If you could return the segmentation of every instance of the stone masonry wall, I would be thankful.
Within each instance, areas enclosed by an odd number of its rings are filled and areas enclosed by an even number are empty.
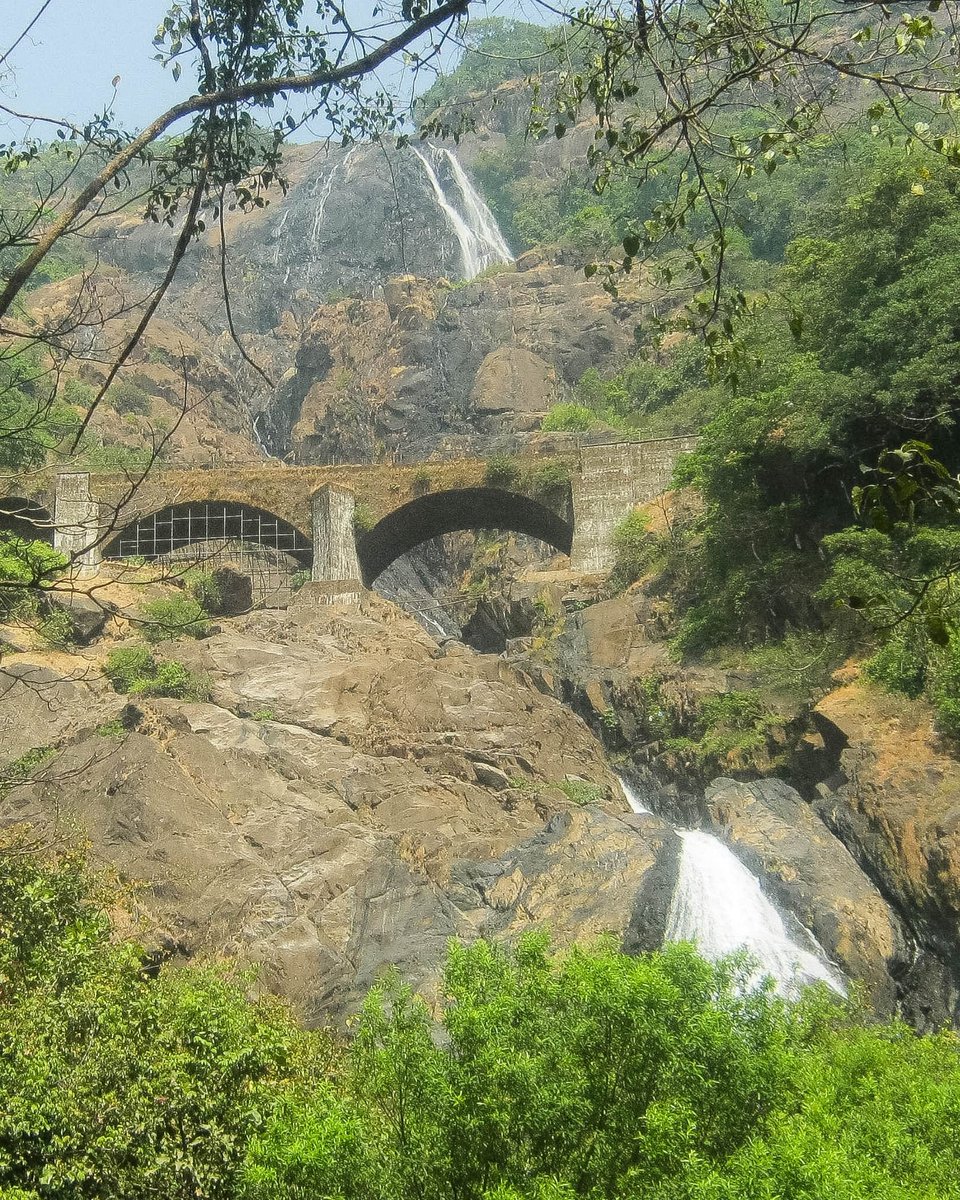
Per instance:
[[[696,447],[697,437],[684,436],[634,443],[624,442],[596,445],[584,445],[581,449],[579,471],[574,473],[572,484],[575,519],[571,564],[574,570],[599,573],[610,569],[613,564],[612,534],[615,527],[635,506],[649,501],[669,488],[674,468],[680,455],[691,452]]]

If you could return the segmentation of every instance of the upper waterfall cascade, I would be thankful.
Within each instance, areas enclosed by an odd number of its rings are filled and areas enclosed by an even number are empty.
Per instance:
[[[716,837],[701,830],[676,830],[682,841],[678,878],[668,913],[665,941],[693,941],[706,958],[714,960],[745,949],[758,964],[758,976],[772,976],[778,994],[793,998],[803,985],[821,981],[838,993],[845,994],[845,986],[838,972],[829,964],[812,935],[803,930],[806,948],[791,937],[778,910],[764,892],[760,882],[730,848]],[[633,813],[652,812],[634,787],[621,778],[623,793]]]
[[[438,205],[446,217],[459,244],[464,278],[469,281],[494,264],[513,261],[513,257],[490,210],[477,191],[455,156],[447,148],[427,146],[427,152],[423,153],[415,147],[410,147],[422,165]],[[452,180],[448,195],[431,158],[435,155],[439,156],[448,169]]]

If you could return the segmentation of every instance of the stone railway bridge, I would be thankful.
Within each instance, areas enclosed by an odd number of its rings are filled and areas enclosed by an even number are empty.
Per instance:
[[[495,528],[531,535],[570,555],[573,569],[597,573],[611,566],[611,532],[627,511],[667,490],[677,458],[694,447],[697,439],[687,436],[640,442],[572,445],[545,455],[528,454],[514,459],[517,472],[491,470],[491,462],[477,458],[396,466],[388,464],[155,471],[135,490],[123,475],[61,474],[48,492],[0,500],[0,523],[8,529],[26,521],[51,528],[54,544],[82,566],[93,569],[101,560],[161,558],[201,542],[250,542],[297,560],[319,584],[372,583],[396,558],[434,536],[460,530]]]

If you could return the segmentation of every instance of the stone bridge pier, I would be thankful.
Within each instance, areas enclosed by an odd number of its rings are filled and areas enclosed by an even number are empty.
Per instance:
[[[332,597],[361,591],[363,587],[362,572],[358,556],[355,527],[356,499],[354,491],[342,486],[326,484],[313,493],[311,500],[313,544],[313,559],[310,582],[314,585],[331,585],[326,587],[314,586],[307,593],[319,600],[324,593]]]

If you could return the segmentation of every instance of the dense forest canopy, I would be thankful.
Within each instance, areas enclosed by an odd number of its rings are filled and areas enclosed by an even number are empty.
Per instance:
[[[114,940],[104,906],[118,910],[116,889],[91,876],[75,853],[39,859],[30,846],[7,841],[0,856],[0,1192],[8,1200],[63,1196],[325,1197],[358,1200],[376,1197],[651,1197],[849,1200],[957,1197],[959,1176],[960,1056],[952,1033],[919,1038],[900,1024],[871,1021],[853,1005],[814,991],[794,1007],[749,984],[746,964],[733,960],[710,966],[685,945],[633,958],[604,945],[554,956],[542,936],[529,937],[508,953],[481,942],[470,948],[451,945],[434,1011],[397,979],[387,979],[369,994],[348,1042],[331,1032],[304,1033],[277,1004],[247,1000],[240,980],[210,968],[164,966],[131,942]]]

